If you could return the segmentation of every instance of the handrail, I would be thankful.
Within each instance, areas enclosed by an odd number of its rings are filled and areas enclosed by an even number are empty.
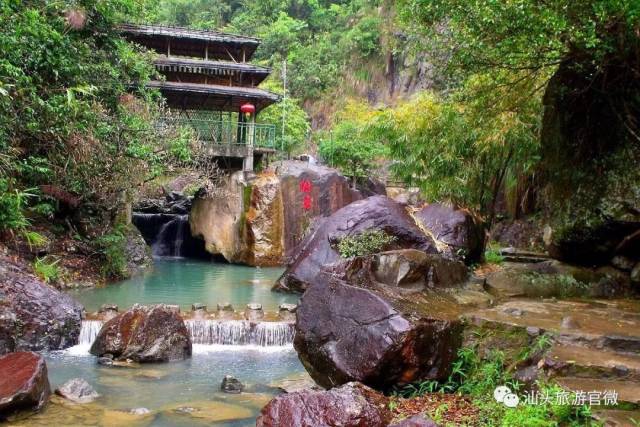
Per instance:
[[[174,117],[172,118],[165,118],[166,122],[176,126],[188,126],[195,132],[199,141],[206,144],[225,145],[240,145],[244,146],[252,143],[254,147],[271,148],[275,148],[275,137],[276,129],[274,124],[268,124],[245,122],[240,122],[236,120],[212,120],[197,118]]]

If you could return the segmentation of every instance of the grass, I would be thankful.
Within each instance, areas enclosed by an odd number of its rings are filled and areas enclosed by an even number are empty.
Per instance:
[[[523,385],[514,380],[508,366],[514,366],[513,360],[508,360],[504,352],[495,348],[489,348],[485,355],[481,357],[479,347],[475,346],[460,348],[450,376],[444,381],[426,381],[407,385],[393,393],[396,397],[415,398],[430,393],[456,393],[470,398],[479,411],[478,419],[474,421],[473,426],[528,427],[577,426],[599,425],[591,421],[591,412],[588,406],[557,405],[553,400],[537,405],[523,403],[524,397]],[[504,384],[521,397],[521,403],[515,408],[509,408],[494,400],[493,393],[496,387]],[[551,341],[549,336],[541,335],[531,345],[519,353],[518,359],[524,360],[535,354],[539,354],[549,348]],[[561,390],[559,386],[545,381],[538,381],[536,385],[541,393],[546,393],[551,396]],[[436,421],[441,420],[444,414],[449,408],[444,404],[429,414]]]
[[[500,247],[491,244],[487,246],[484,255],[484,259],[486,263],[499,265],[503,263],[505,259],[500,253]]]
[[[350,258],[360,256],[365,256],[379,252],[390,246],[397,238],[385,232],[384,230],[370,229],[355,235],[342,238],[338,243],[337,247],[338,251],[343,258]]]
[[[35,259],[33,267],[36,275],[42,279],[46,283],[50,283],[57,280],[60,276],[60,270],[57,264],[61,261],[58,259],[53,259],[49,257],[38,258]]]

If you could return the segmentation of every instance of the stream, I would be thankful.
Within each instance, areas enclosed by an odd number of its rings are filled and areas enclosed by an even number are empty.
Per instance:
[[[64,351],[53,352],[46,356],[52,390],[70,379],[80,377],[88,381],[102,397],[90,404],[74,405],[55,397],[43,412],[16,424],[26,426],[53,425],[236,426],[253,426],[260,409],[278,392],[277,385],[283,380],[305,378],[306,374],[293,349],[293,325],[283,321],[252,323],[243,320],[189,319],[186,323],[192,338],[194,355],[187,361],[164,364],[148,364],[135,368],[100,366],[88,351],[103,322],[97,320],[83,320],[80,344]],[[204,303],[213,314],[218,303],[230,302],[238,313],[249,303],[261,303],[267,314],[276,312],[280,303],[297,303],[297,296],[271,292],[270,287],[283,270],[276,268],[252,268],[226,264],[179,259],[156,259],[153,270],[144,275],[104,287],[69,291],[90,313],[97,311],[102,304],[118,304],[121,313],[136,303],[147,304],[165,303],[179,305],[183,312],[189,312],[193,303]],[[227,394],[220,391],[221,381],[226,374],[235,376],[246,385],[246,391],[241,394]],[[146,408],[150,413],[135,416],[129,412],[136,408]]]

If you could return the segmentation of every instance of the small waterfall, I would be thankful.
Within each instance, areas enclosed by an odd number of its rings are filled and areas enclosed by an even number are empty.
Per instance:
[[[293,324],[286,322],[261,322],[256,324],[247,321],[233,320],[186,320],[185,323],[192,339],[192,344],[217,345],[254,345],[265,347],[285,346],[291,344],[295,333]]]
[[[292,344],[295,333],[294,324],[289,322],[265,322],[253,323],[241,320],[185,320],[185,324],[189,332],[193,344],[210,345],[253,345],[263,347],[280,347]],[[102,320],[83,320],[79,338],[79,346],[87,347],[92,345],[104,324]]]
[[[283,322],[262,322],[257,324],[253,332],[255,343],[260,346],[281,346],[293,343],[295,332],[293,323]]]
[[[188,215],[175,215],[175,217],[170,221],[162,225],[156,237],[151,246],[152,248],[153,255],[158,256],[171,256],[178,257],[183,255],[182,248],[185,238],[185,228],[189,228]]]
[[[100,320],[82,320],[81,327],[79,339],[79,345],[92,345],[98,334],[103,326],[104,322]]]

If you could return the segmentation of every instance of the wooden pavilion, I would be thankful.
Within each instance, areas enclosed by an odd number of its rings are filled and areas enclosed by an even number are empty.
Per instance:
[[[168,107],[174,112],[176,124],[191,126],[213,157],[219,159],[220,166],[226,169],[252,171],[255,163],[275,151],[275,124],[256,124],[256,117],[262,109],[280,100],[280,96],[256,87],[270,75],[271,69],[250,64],[250,60],[260,43],[259,39],[206,30],[198,30],[177,27],[127,24],[120,27],[122,34],[130,41],[155,51],[158,55],[154,62],[157,70],[164,76],[166,80],[149,82],[150,87],[158,88],[166,99]]]

